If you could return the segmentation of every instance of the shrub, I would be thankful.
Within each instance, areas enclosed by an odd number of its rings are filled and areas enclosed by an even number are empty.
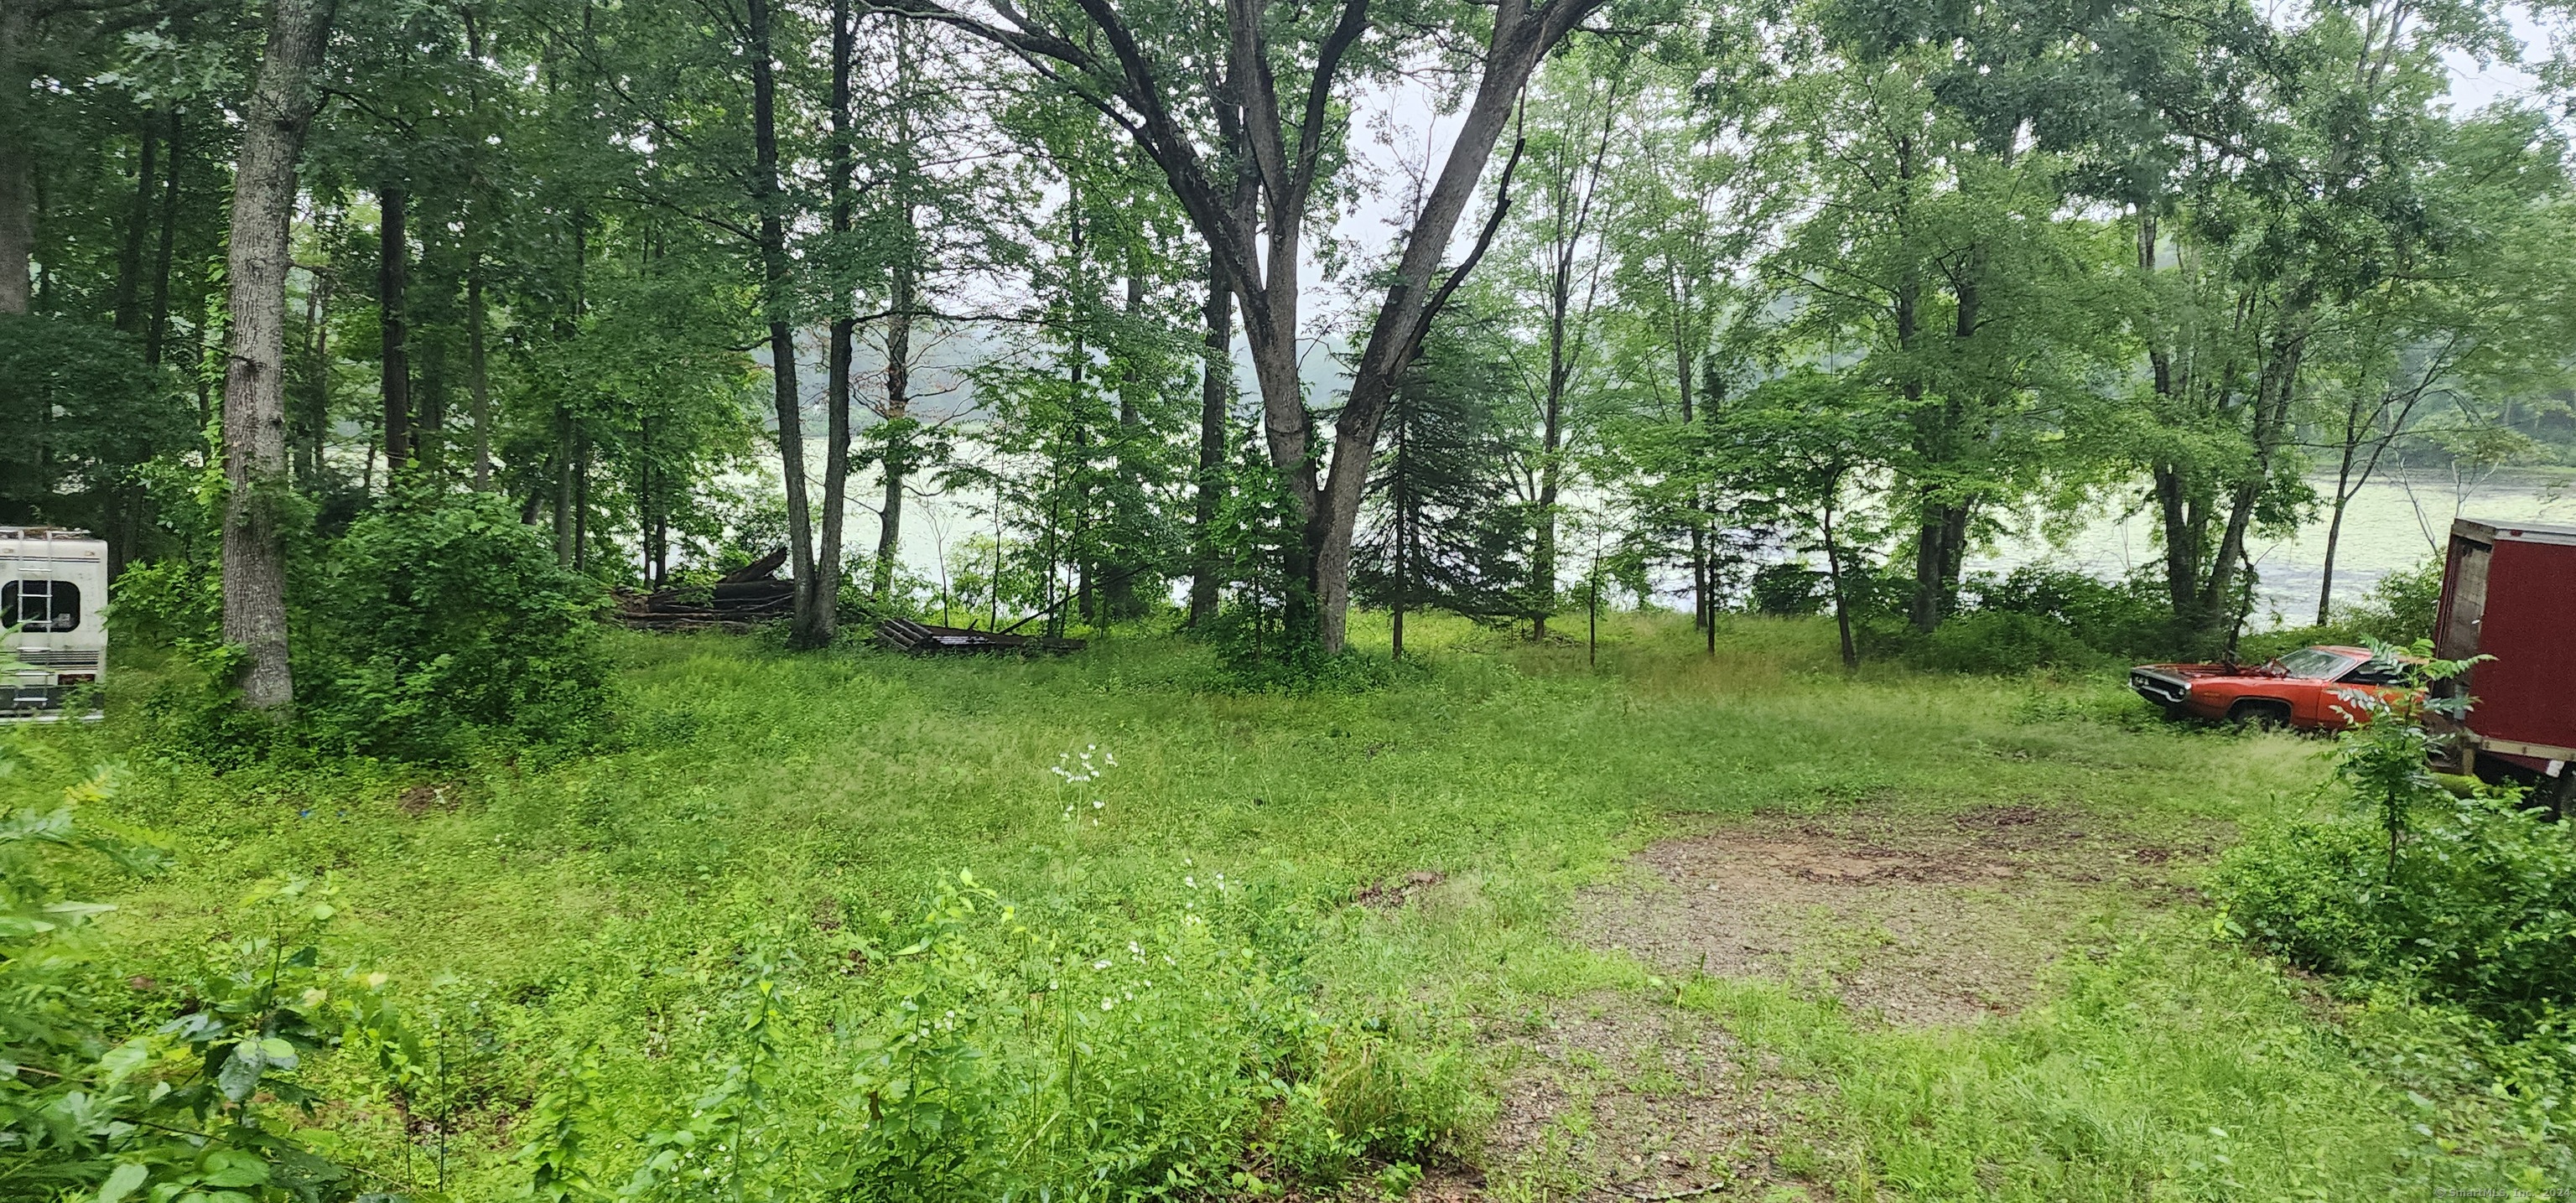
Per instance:
[[[0,999],[0,1168],[0,1199],[187,1199],[319,1203],[357,1198],[367,1187],[356,1175],[307,1149],[282,1121],[319,1105],[308,1062],[354,1035],[383,1036],[382,976],[320,970],[318,936],[333,909],[308,882],[270,883],[246,903],[238,918],[261,934],[219,944],[184,993],[191,1005],[178,1017],[138,1014],[134,991],[104,965],[88,921],[111,907],[68,898],[63,882],[93,872],[77,862],[98,855],[136,874],[160,869],[163,857],[150,845],[74,822],[76,807],[109,797],[113,776],[103,772],[67,790],[52,804],[0,812]],[[0,777],[17,767],[12,747],[0,741]]]
[[[2243,844],[2222,860],[2220,877],[2230,917],[2247,935],[2302,966],[2349,976],[2405,982],[2515,1030],[2532,1030],[2576,1000],[2576,996],[2576,826],[2537,821],[2495,798],[2472,797],[2417,814],[2393,874],[2379,824],[2355,819],[2291,825]]]
[[[1762,566],[1751,577],[1748,600],[1756,613],[1776,616],[1810,616],[1822,612],[1830,600],[1826,574],[1800,563],[1786,562]]]
[[[2431,638],[2439,606],[2445,567],[2443,560],[2437,557],[2385,576],[2346,614],[2347,623],[2369,637],[2399,643]]]
[[[2453,798],[2432,775],[2426,759],[2436,740],[2424,723],[2427,711],[2457,715],[2466,701],[2438,698],[2402,706],[2358,694],[2367,721],[2342,737],[2339,772],[2352,785],[2356,814],[2321,823],[2295,823],[2242,845],[2223,860],[2220,877],[2232,918],[2247,934],[2300,964],[2330,972],[2405,983],[2515,1030],[2530,1031],[2554,1021],[2558,1009],[2576,1001],[2576,826],[2539,822],[2516,809],[2509,794]],[[2416,671],[2419,686],[2457,674],[2467,663],[2434,660]]]
[[[1925,667],[1957,672],[2016,673],[2035,667],[2087,664],[2101,659],[2100,653],[2075,636],[2064,624],[2041,616],[2007,611],[1976,611],[1950,619],[1916,644],[1910,657]]]
[[[577,741],[594,732],[605,711],[608,670],[594,613],[600,599],[597,584],[558,566],[546,535],[521,523],[506,501],[493,493],[407,495],[358,520],[334,549],[309,600],[306,635],[298,649],[304,713],[316,740],[355,751],[417,759],[445,759],[471,737],[490,735],[536,741]]]
[[[775,929],[728,956],[737,987],[705,1028],[704,1046],[660,1058],[683,1073],[681,1089],[614,1079],[592,1067],[636,1057],[605,1036],[539,1097],[519,1155],[537,1199],[595,1198],[582,1184],[625,1181],[630,1199],[831,1197],[862,1203],[963,1203],[968,1200],[1203,1198],[1234,1188],[1257,1197],[1277,1179],[1332,1184],[1376,1161],[1420,1158],[1458,1129],[1471,1082],[1461,1061],[1406,1049],[1376,1022],[1336,1023],[1315,1010],[1315,985],[1301,967],[1307,927],[1295,908],[1215,877],[1101,912],[1044,902],[1024,912],[960,873],[915,917],[880,911],[872,923],[809,936]],[[867,995],[832,1004],[818,977],[865,965]]]
[[[110,590],[114,603],[108,621],[120,640],[130,639],[159,647],[208,648],[220,637],[221,583],[219,571],[212,562],[174,555],[163,559],[132,564],[119,574]]]
[[[2106,655],[2121,657],[2156,655],[2168,651],[2172,635],[2172,613],[2161,582],[2141,575],[2121,581],[2105,581],[2082,572],[2027,564],[2002,577],[1978,576],[1965,584],[1972,611],[2019,614],[2050,619],[2085,646]]]

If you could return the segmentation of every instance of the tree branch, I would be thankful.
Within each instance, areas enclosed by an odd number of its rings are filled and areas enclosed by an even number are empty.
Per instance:
[[[1430,327],[1455,293],[1488,251],[1511,206],[1510,186],[1526,145],[1525,137],[1515,141],[1499,179],[1495,205],[1470,252],[1448,275],[1426,304],[1420,324],[1414,333],[1403,362],[1409,363],[1419,358]]]

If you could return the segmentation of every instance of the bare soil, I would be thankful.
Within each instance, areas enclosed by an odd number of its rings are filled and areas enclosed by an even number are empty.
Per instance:
[[[1781,1076],[1771,1060],[1742,1046],[1711,1019],[1618,996],[1603,996],[1514,1039],[1518,1056],[1485,1151],[1486,1191],[1433,1197],[1458,1198],[1645,1200],[1689,1198],[1774,1200],[1809,1197],[1778,1163],[1796,1116],[1816,1088]]]
[[[1911,1026],[1962,1025],[2013,1012],[2037,999],[2044,966],[2075,945],[2114,938],[2122,913],[2189,895],[2169,877],[2175,864],[2208,855],[2212,844],[2197,838],[2184,848],[2138,838],[2090,816],[2018,804],[1938,816],[1871,811],[1812,818],[1768,817],[1689,834],[1642,850],[1625,879],[1578,896],[1568,934],[1593,946],[1628,951],[1669,974],[1771,979],[1839,1000],[1866,1021]],[[1779,1165],[1806,1111],[1829,1086],[1791,1079],[1709,1019],[1620,994],[1585,1000],[1579,1012],[1512,1036],[1502,1110],[1476,1173],[1425,1181],[1416,1199],[1790,1199],[1827,1197]]]
[[[2087,930],[2115,922],[2122,907],[2167,900],[2179,892],[2167,878],[2171,861],[2206,852],[2143,842],[2085,817],[2031,806],[1999,806],[1942,816],[1853,814],[1814,819],[1771,819],[1666,841],[1640,852],[1630,880],[1580,896],[1570,927],[1586,943],[1629,951],[1671,972],[1782,980],[1838,998],[1852,1010],[1908,1026],[1958,1025],[2017,1010],[2035,997],[2040,969],[2075,942],[2111,933]]]

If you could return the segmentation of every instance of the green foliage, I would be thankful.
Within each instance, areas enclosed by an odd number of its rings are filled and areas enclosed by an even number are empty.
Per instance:
[[[529,1140],[515,1153],[535,1198],[673,1199],[792,1196],[802,1189],[869,1201],[1186,1197],[1225,1185],[1248,1147],[1268,1171],[1302,1183],[1336,1183],[1368,1163],[1419,1156],[1458,1127],[1465,1066],[1445,1055],[1401,1047],[1384,1026],[1335,1024],[1314,1009],[1304,957],[1313,932],[1292,904],[1211,872],[1157,885],[1127,913],[1098,914],[1054,903],[1024,911],[960,872],[911,916],[883,910],[861,930],[765,934],[734,965],[717,1035],[705,1044],[697,1086],[659,1110],[631,1097],[608,1099],[596,1048],[575,1054],[573,1076],[542,1094]],[[862,965],[871,980],[866,997],[831,1002],[829,965]],[[1069,796],[1093,790],[1102,772],[1088,756],[1064,777]],[[1094,808],[1073,804],[1062,819],[1069,833],[1097,824]]]
[[[1963,583],[1961,611],[1927,635],[1881,623],[1872,630],[1874,642],[1920,666],[1939,670],[2007,674],[2038,668],[2087,667],[2177,654],[2175,623],[2160,584],[2140,575],[2121,582],[2106,582],[2083,573],[2035,564],[2020,567],[2003,576],[1977,575]]]
[[[505,500],[489,494],[423,491],[360,518],[338,545],[306,602],[308,637],[298,649],[299,671],[310,685],[302,709],[314,739],[328,746],[413,759],[435,759],[459,754],[462,741],[482,734],[543,743],[577,741],[598,730],[607,706],[607,663],[598,645],[597,585],[559,567],[545,534],[519,522]]]
[[[0,315],[0,427],[17,433],[0,446],[0,522],[84,526],[120,540],[129,549],[145,528],[143,470],[152,461],[196,446],[196,414],[179,400],[171,377],[147,364],[133,339],[93,324],[52,316]]]
[[[245,934],[205,949],[201,969],[178,987],[187,1001],[173,1012],[136,996],[151,983],[116,972],[92,922],[112,906],[77,900],[69,884],[89,874],[78,862],[85,852],[135,874],[160,871],[163,850],[91,822],[75,825],[75,809],[100,805],[112,796],[114,774],[102,771],[65,791],[57,806],[13,809],[0,819],[0,1074],[0,1200],[185,1200],[207,1203],[322,1203],[370,1193],[360,1177],[316,1151],[293,1130],[322,1103],[309,1062],[351,1037],[385,1031],[381,976],[322,969],[319,934],[335,913],[327,887],[301,880],[266,883],[235,906]],[[0,742],[0,783],[24,768],[13,742]]]
[[[2327,624],[2249,632],[2240,639],[2236,657],[2243,662],[2260,663],[2296,649],[2321,644],[2363,646],[2378,641],[2403,646],[2430,639],[2440,600],[2443,566],[2437,558],[2384,577],[2357,602],[2337,608],[2334,621]]]
[[[2416,1030],[2439,1032],[2442,1055],[2398,1057],[2396,1064],[2475,1066],[2446,1076],[2498,1100],[2509,1114],[2497,1118],[2546,1143],[2570,1123],[2566,1083],[2576,1072],[2576,1046],[2566,1038],[2576,984],[2565,950],[2576,938],[2576,829],[2522,812],[2509,792],[2454,796],[2435,779],[2426,762],[2435,740],[2423,724],[2426,712],[2462,709],[2465,699],[2435,697],[2397,704],[2359,695],[2350,702],[2367,720],[2342,739],[2337,770],[2351,788],[2357,814],[2320,821],[2294,820],[2263,830],[2224,857],[2218,876],[2226,908],[2218,924],[2297,964],[2343,977],[2352,989],[2390,994],[2424,1011]],[[2466,664],[2428,660],[2414,674],[2420,686],[2456,675]]]
[[[1436,335],[1399,384],[1388,412],[1363,509],[1364,530],[1355,540],[1352,585],[1356,598],[1375,606],[1419,611],[1430,607],[1491,621],[1528,612],[1530,571],[1522,546],[1529,515],[1504,499],[1493,483],[1505,475],[1507,443],[1495,406],[1506,385],[1500,363],[1481,358],[1463,338]]]
[[[2409,569],[2395,571],[2383,577],[2345,619],[2358,636],[2406,646],[2433,637],[2443,586],[2444,564],[2438,556]]]
[[[1270,465],[1258,439],[1246,437],[1226,467],[1227,488],[1220,501],[1209,540],[1228,583],[1218,615],[1206,635],[1216,649],[1221,669],[1240,684],[1252,687],[1294,685],[1315,678],[1334,659],[1323,651],[1314,596],[1300,575],[1291,570],[1291,556],[1302,554],[1302,523],[1285,481]]]
[[[2447,794],[2408,813],[2402,855],[2392,877],[2386,852],[2387,831],[2380,822],[2297,823],[2266,833],[2228,855],[2224,875],[2230,916],[2250,937],[2299,964],[2325,971],[2413,986],[2431,1000],[2455,1003],[2520,1035],[2549,1028],[2576,999],[2576,976],[2562,951],[2576,930],[2576,838],[2564,824],[2543,822],[2495,797],[2450,798]]]
[[[2016,610],[1975,610],[1948,620],[1916,644],[1909,657],[1926,668],[1957,672],[2019,674],[2035,668],[2080,666],[2099,662],[2101,655],[2060,622],[2046,617]]]
[[[1755,613],[1783,617],[1811,616],[1821,612],[1831,600],[1826,574],[1796,561],[1762,566],[1752,574],[1747,600]]]
[[[131,565],[111,585],[115,603],[110,622],[121,644],[129,640],[142,646],[190,648],[209,645],[219,637],[222,604],[220,575],[213,564],[189,557],[174,556]]]

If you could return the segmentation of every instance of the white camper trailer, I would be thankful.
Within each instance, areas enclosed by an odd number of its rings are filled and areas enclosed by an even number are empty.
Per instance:
[[[106,545],[80,531],[46,527],[0,526],[0,720],[54,721],[64,717],[97,718],[94,687],[104,678],[106,645],[104,617],[108,589]],[[66,714],[75,705],[80,713]]]

